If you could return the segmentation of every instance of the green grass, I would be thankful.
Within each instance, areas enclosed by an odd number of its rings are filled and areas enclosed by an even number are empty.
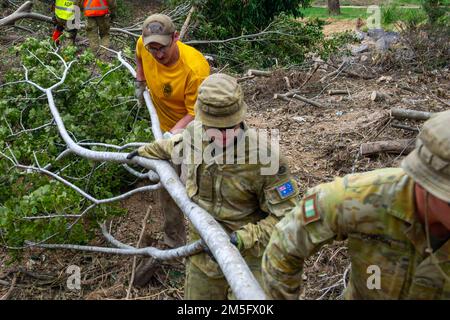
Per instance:
[[[359,18],[366,19],[369,15],[366,8],[341,8],[341,15],[335,16],[329,16],[327,8],[312,7],[310,8],[302,9],[302,12],[306,18],[315,18],[326,19],[330,17],[340,20],[353,20]],[[416,8],[405,8],[393,7],[388,6],[388,7],[381,7],[382,23],[384,25],[388,25],[393,23],[399,20],[409,20],[415,17],[421,17],[425,18],[425,14],[422,9]]]
[[[421,5],[421,0],[376,0],[378,1],[370,0],[340,0],[340,5],[343,6],[359,6],[382,5],[395,4],[402,5]],[[313,7],[314,6],[318,5],[323,6],[327,4],[327,0],[316,0],[312,1],[312,3]]]
[[[359,17],[363,18],[367,18],[368,14],[366,8],[341,8],[341,15],[337,16],[330,16],[340,20],[351,20],[359,18]],[[327,8],[310,7],[312,8],[307,8],[301,10],[304,16],[308,18],[319,18],[324,19],[329,18],[328,12]]]

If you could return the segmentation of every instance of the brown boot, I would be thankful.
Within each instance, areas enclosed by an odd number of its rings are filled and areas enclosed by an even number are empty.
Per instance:
[[[133,286],[138,288],[142,288],[148,285],[154,276],[156,272],[161,268],[161,262],[151,257],[147,257],[142,259],[138,267],[136,268],[135,275],[133,282]]]
[[[138,259],[138,265],[136,268],[135,275],[133,281],[133,286],[136,287],[141,288],[146,286],[154,276],[156,271],[161,268],[161,262],[156,259],[152,257],[142,257]],[[157,240],[153,239],[150,235],[145,235],[141,245],[141,247],[147,247],[152,246],[152,247],[156,246]]]

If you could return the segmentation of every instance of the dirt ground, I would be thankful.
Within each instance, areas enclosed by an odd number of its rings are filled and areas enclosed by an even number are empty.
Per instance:
[[[369,60],[364,63],[356,63],[353,72],[362,75],[373,75],[372,79],[365,80],[342,73],[321,83],[320,79],[335,69],[319,68],[305,84],[313,69],[313,65],[305,65],[299,69],[277,70],[269,77],[259,77],[242,82],[249,109],[247,120],[251,127],[279,130],[281,137],[281,151],[287,157],[292,172],[299,184],[302,192],[311,187],[349,173],[366,171],[378,168],[398,166],[405,155],[380,154],[372,157],[360,157],[359,152],[362,143],[376,141],[413,138],[417,133],[391,127],[392,122],[389,116],[389,110],[394,107],[436,112],[448,109],[450,86],[450,75],[448,70],[440,70],[426,75],[397,70],[382,72],[372,67]],[[9,257],[5,249],[0,249],[0,298],[7,293],[9,299],[165,299],[183,299],[184,263],[163,263],[152,281],[147,287],[139,289],[129,286],[133,265],[133,258],[113,255],[35,249],[27,251],[23,260],[18,263],[8,264]],[[349,262],[345,241],[326,246],[305,263],[303,299],[341,299],[348,278]],[[120,204],[129,211],[127,215],[113,220],[109,225],[110,231],[117,239],[127,244],[136,246],[147,211],[152,212],[146,222],[146,231],[158,246],[162,248],[162,216],[156,200],[156,193],[136,194]],[[280,94],[299,87],[302,95],[319,103],[324,107],[315,107],[296,100],[285,101],[274,99],[274,94]],[[70,290],[67,286],[67,268],[72,265],[80,266],[82,279],[80,290]],[[370,100],[370,94],[375,90],[389,93],[389,100],[377,103]],[[90,245],[109,246],[100,233]],[[328,96],[328,90],[346,90],[347,94]],[[420,122],[403,121],[409,127],[420,127]],[[339,29],[353,26],[333,24],[330,28]]]

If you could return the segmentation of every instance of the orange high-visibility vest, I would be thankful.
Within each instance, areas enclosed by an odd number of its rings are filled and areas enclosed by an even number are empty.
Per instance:
[[[109,13],[109,10],[108,5],[106,0],[84,0],[84,13],[86,17],[90,17],[103,16]]]

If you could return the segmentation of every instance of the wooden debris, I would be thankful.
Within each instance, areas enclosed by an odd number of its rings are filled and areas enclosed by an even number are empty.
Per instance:
[[[319,103],[312,100],[306,98],[297,94],[295,94],[291,97],[306,103],[307,103],[316,107],[323,108],[325,107]]]
[[[197,6],[193,5],[190,10],[184,23],[181,29],[180,34],[180,40],[183,40],[184,37],[187,32],[192,15],[195,11]]]
[[[348,93],[348,91],[346,90],[329,90],[328,93],[328,95],[340,95],[344,94],[347,95]]]
[[[334,71],[328,74],[327,74],[318,81],[322,83],[329,78],[334,76],[342,72],[347,66],[347,62],[345,61],[343,62],[342,62],[340,66]]]
[[[249,69],[246,74],[248,76],[257,76],[270,77],[272,74],[272,72],[270,71],[257,70],[253,69]]]
[[[391,117],[398,119],[402,119],[421,120],[428,120],[431,116],[434,113],[406,109],[396,108],[392,108],[390,112]]]
[[[300,89],[306,85],[310,80],[317,70],[319,69],[320,65],[319,63],[315,63],[314,67],[309,74],[304,82],[300,85],[299,89]]]
[[[300,94],[300,90],[293,90],[291,91],[286,92],[288,93],[282,94],[278,93],[274,94],[273,100],[274,99],[279,99],[285,101],[290,101],[290,98],[294,98],[292,97],[296,94]]]
[[[414,139],[399,139],[401,140],[387,141],[381,141],[365,143],[361,145],[360,149],[360,153],[362,156],[366,156],[384,152],[388,153],[401,154],[405,154],[405,155],[409,153],[413,150],[415,146]]]
[[[391,127],[405,130],[410,131],[417,132],[421,131],[418,128],[405,125],[398,123],[393,123],[392,122]]]
[[[389,100],[390,96],[386,93],[378,91],[373,91],[370,97],[371,100],[375,102],[386,101],[384,100]]]

